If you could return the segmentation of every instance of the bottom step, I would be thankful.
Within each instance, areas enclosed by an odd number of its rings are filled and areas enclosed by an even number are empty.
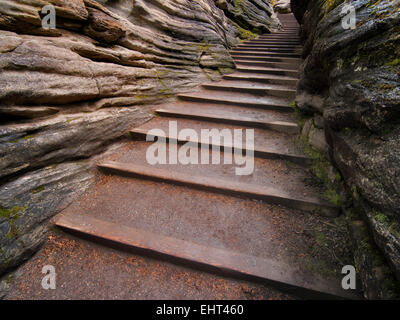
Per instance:
[[[303,273],[289,266],[270,259],[260,258],[216,248],[200,245],[187,241],[161,235],[93,218],[87,215],[75,214],[64,214],[56,221],[56,225],[65,229],[119,245],[145,253],[176,260],[174,261],[189,263],[215,271],[233,276],[277,286],[281,290],[293,293],[303,297],[316,299],[339,298],[354,299],[359,298],[350,292],[344,291],[340,286],[340,280],[331,282]]]

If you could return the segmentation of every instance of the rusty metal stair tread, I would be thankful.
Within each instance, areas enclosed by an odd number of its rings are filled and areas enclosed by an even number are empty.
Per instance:
[[[247,67],[245,66],[264,67],[269,68],[274,67],[278,67],[278,68],[296,71],[300,68],[299,67],[300,63],[296,62],[271,62],[263,60],[261,61],[257,61],[257,59],[251,59],[247,60],[240,57],[234,57],[234,59],[236,66]]]
[[[277,43],[285,45],[286,44],[291,45],[294,43],[301,45],[301,43],[299,39],[294,40],[290,39],[281,39],[283,38],[277,39],[268,39],[256,38],[254,39],[242,42],[242,44],[262,43],[266,43],[270,42],[273,43]]]
[[[256,157],[266,158],[271,159],[280,159],[297,163],[305,165],[311,165],[311,159],[301,154],[290,153],[286,153],[281,150],[268,149],[258,145],[254,150],[254,153]],[[131,130],[130,132],[133,137],[142,139],[144,140],[148,137],[158,138],[161,137],[166,139],[166,141],[174,141],[180,144],[185,143],[191,142],[197,145],[198,141],[195,141],[188,138],[184,139],[171,138],[168,134],[159,135],[150,134],[148,130],[144,130],[140,128],[136,128]],[[209,147],[213,147],[215,146],[221,148],[228,147],[232,147],[232,145],[228,145],[223,143],[208,143],[207,146]],[[246,147],[241,150],[248,152]]]
[[[275,63],[273,62],[282,63],[289,63],[296,64],[300,65],[302,62],[302,60],[298,58],[294,58],[276,57],[263,57],[248,55],[239,55],[233,54],[232,56],[235,60],[239,60],[241,59],[245,61],[256,60],[261,61]]]
[[[277,35],[274,34],[267,36],[261,36],[256,40],[282,40],[282,36],[281,35]],[[292,35],[294,36],[285,35],[284,40],[289,40],[298,41],[300,40],[299,36]]]
[[[246,42],[241,43],[244,45],[251,45],[255,44],[266,45],[272,45],[281,46],[279,45],[286,46],[301,46],[301,42],[297,40],[286,40],[288,41],[280,40],[273,40],[275,39],[266,40],[256,39],[258,40],[253,40]]]
[[[284,48],[295,49],[301,49],[302,47],[300,44],[276,43],[269,44],[267,43],[249,42],[247,43],[243,43],[238,46],[239,47],[258,47],[275,48],[279,48],[286,49]]]
[[[298,50],[301,49],[301,46],[292,44],[293,45],[285,44],[287,45],[279,44],[266,44],[252,43],[248,43],[246,44],[242,44],[237,47],[238,48],[259,48],[263,49],[264,48],[277,50],[276,49],[294,50]]]
[[[165,104],[158,106],[159,105],[154,106],[154,111],[162,109],[162,110],[180,113],[195,117],[200,116],[206,116],[204,117],[215,116],[215,120],[210,122],[220,122],[220,120],[226,119],[227,121],[222,123],[228,123],[232,119],[243,120],[246,122],[250,122],[254,121],[255,123],[259,122],[263,123],[280,122],[289,123],[291,127],[296,123],[293,117],[293,112],[284,113],[284,112],[258,108],[250,108],[247,106],[241,106],[219,103],[214,104],[212,103],[208,103],[185,101],[178,101],[180,100]]]
[[[296,86],[298,82],[298,79],[292,77],[276,75],[264,74],[249,73],[241,72],[237,72],[232,74],[226,75],[222,78],[226,80],[231,80],[242,81],[244,80],[257,82],[277,84],[289,84],[292,86]]]
[[[141,165],[130,162],[122,162],[128,159],[123,159],[118,161],[110,161],[98,164],[100,169],[110,173],[119,174],[125,176],[129,176],[181,185],[188,186],[192,188],[236,196],[266,201],[268,203],[280,205],[290,208],[313,212],[318,212],[323,215],[334,217],[338,215],[339,209],[325,200],[312,196],[299,196],[286,191],[276,189],[270,186],[270,182],[266,185],[239,182],[236,180],[214,177],[212,169],[207,171],[209,176],[183,172],[192,168],[189,166],[168,165],[168,169],[164,169],[156,166],[145,165]],[[228,173],[222,174],[227,175]]]
[[[220,116],[215,113],[205,112],[204,110],[200,110],[196,112],[174,108],[166,108],[162,109],[157,109],[156,112],[160,115],[169,115],[178,116],[180,115],[186,118],[199,119],[203,119],[207,121],[224,122],[222,123],[240,124],[245,126],[252,127],[264,128],[288,133],[290,134],[299,132],[299,126],[295,122],[283,121],[276,120],[272,121],[257,119],[251,117],[225,114],[224,116]]]
[[[288,112],[292,112],[293,110],[289,105],[289,99],[284,99],[276,97],[260,97],[253,95],[249,94],[235,93],[227,93],[209,90],[202,90],[202,91],[190,93],[183,94],[179,94],[178,98],[182,100],[208,103],[211,102],[216,103],[220,103],[244,106],[256,108],[261,108],[278,110]]]
[[[291,77],[295,79],[299,79],[299,71],[295,70],[284,69],[276,68],[271,68],[259,66],[252,66],[238,65],[236,70],[237,72],[256,73],[269,74],[286,76]]]
[[[301,54],[301,50],[297,48],[280,48],[276,47],[250,46],[245,46],[243,47],[236,47],[234,51],[237,52],[241,52],[246,51],[244,52],[250,51],[254,52],[267,53],[288,54]]]
[[[229,52],[233,55],[241,54],[245,55],[262,56],[269,57],[267,56],[274,57],[288,57],[301,58],[301,54],[299,53],[284,53],[280,52],[262,51],[255,51],[251,50],[251,48],[246,49],[248,50],[233,50]]]
[[[289,86],[273,84],[259,84],[249,81],[228,81],[226,80],[215,83],[206,83],[202,84],[202,87],[208,90],[234,91],[253,93],[263,95],[267,95],[285,98],[294,98],[295,96],[296,90],[295,90]]]
[[[90,236],[122,245],[134,249],[168,257],[208,267],[233,276],[242,277],[277,285],[287,291],[296,292],[310,298],[334,298],[357,299],[357,297],[341,289],[339,285],[340,281],[328,281],[317,276],[311,276],[289,266],[270,259],[260,258],[201,245],[187,241],[161,235],[94,218],[87,215],[79,214],[70,215],[66,214],[60,217],[56,223],[59,227]]]
[[[204,117],[199,119],[189,113],[189,115],[185,114],[185,118],[175,117],[178,113],[174,113],[173,108],[168,118],[164,117],[156,118],[141,126],[130,131],[131,135],[136,139],[146,140],[149,137],[162,137],[167,139],[167,141],[174,141],[180,143],[185,143],[191,141],[196,142],[187,137],[183,138],[172,137],[169,133],[169,125],[170,121],[176,121],[179,128],[190,128],[196,131],[199,137],[201,136],[201,130],[206,129],[210,130],[215,129],[220,130],[228,128],[232,130],[237,129],[246,129],[241,125],[229,125],[212,122],[211,121],[215,121],[210,117],[210,122],[206,122]],[[282,159],[305,165],[309,165],[312,161],[297,149],[295,137],[291,134],[278,132],[277,131],[255,128],[254,148],[255,156],[270,159]],[[206,143],[207,147],[214,146],[222,147],[228,145],[225,141],[217,143],[212,141]],[[165,134],[155,133],[151,133],[154,128],[162,129]],[[285,131],[290,133],[290,130]],[[160,113],[164,116],[166,114]],[[283,131],[283,128],[279,128]]]

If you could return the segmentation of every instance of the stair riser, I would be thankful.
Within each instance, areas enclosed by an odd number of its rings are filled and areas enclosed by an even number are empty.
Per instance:
[[[241,102],[235,102],[227,101],[215,100],[211,98],[208,99],[195,97],[179,96],[178,97],[179,99],[185,101],[197,102],[204,103],[225,104],[228,104],[234,106],[240,106],[244,107],[261,109],[266,110],[274,110],[284,112],[291,112],[291,108],[286,106],[268,105],[264,105],[260,104],[258,105]]]
[[[261,83],[266,84],[271,84],[286,85],[296,88],[298,81],[294,79],[293,80],[285,79],[270,79],[256,78],[252,78],[250,77],[245,80]],[[239,79],[229,75],[227,75],[222,78],[226,80],[242,81],[245,79]]]
[[[237,71],[243,73],[250,73],[265,74],[282,76],[286,76],[296,78],[299,76],[299,72],[297,71],[290,71],[274,70],[270,70],[254,69],[238,68]]]
[[[250,93],[263,96],[271,96],[283,98],[287,98],[292,100],[296,97],[296,93],[297,92],[293,91],[266,89],[242,88],[226,87],[221,87],[210,85],[203,85],[204,88],[210,90],[220,91],[227,92],[233,92]]]
[[[270,152],[254,149],[254,156],[258,158],[275,160],[279,160],[289,161],[301,165],[305,166],[309,166],[313,163],[309,158],[293,155],[283,154],[274,152]],[[163,137],[158,136],[150,135],[145,133],[131,131],[130,134],[132,139],[145,141],[147,137],[151,137],[155,140]],[[209,144],[197,143],[193,143],[193,145],[199,148],[204,147],[210,150],[213,146],[220,147],[220,150],[223,150],[224,146],[222,145]],[[166,141],[168,143],[172,143],[182,145],[191,141],[187,140],[182,140],[172,139],[167,136]],[[244,148],[243,154],[247,153],[247,154],[251,151]]]

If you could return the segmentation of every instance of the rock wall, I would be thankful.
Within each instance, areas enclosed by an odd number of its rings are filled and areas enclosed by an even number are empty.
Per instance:
[[[311,129],[318,138],[313,144],[314,148],[327,153],[335,166],[340,172],[352,201],[346,203],[346,207],[360,214],[369,227],[377,245],[382,251],[396,274],[398,281],[400,278],[400,105],[400,0],[361,0],[355,1],[329,0],[292,0],[291,6],[296,18],[301,22],[305,61],[296,101],[298,107],[302,113],[313,117],[306,122],[308,131],[304,133],[310,141],[308,133]],[[354,29],[344,29],[342,20],[348,21],[348,12],[341,12],[346,4],[352,4],[356,13],[356,24]]]
[[[242,37],[246,37],[246,33],[248,35],[260,33],[268,33],[271,29],[280,27],[280,23],[275,18],[276,16],[272,7],[271,6],[272,1],[262,0],[215,0],[216,4],[239,30]]]
[[[172,98],[176,93],[189,90],[200,82],[216,79],[223,73],[235,67],[227,50],[242,38],[257,32],[266,32],[279,25],[267,0],[220,1],[204,0],[47,0],[1,0],[0,5],[0,274],[15,265],[35,251],[45,237],[46,222],[60,209],[90,186],[93,180],[93,156],[105,150],[107,146],[124,136],[128,129],[149,120],[152,116],[148,105]],[[42,29],[42,7],[52,3],[56,10],[56,29]]]

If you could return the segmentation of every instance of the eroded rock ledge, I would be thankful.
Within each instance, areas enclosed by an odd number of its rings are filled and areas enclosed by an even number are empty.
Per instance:
[[[339,171],[352,198],[351,204],[347,202],[346,206],[359,213],[368,225],[377,245],[382,251],[400,282],[400,103],[400,2],[396,0],[362,0],[350,2],[356,10],[356,26],[355,30],[342,28],[342,20],[346,13],[341,13],[346,1],[311,0],[307,1],[292,0],[292,10],[302,26],[302,36],[305,45],[303,54],[305,59],[301,80],[298,88],[297,105],[304,114],[311,115],[313,119],[308,120],[305,135],[310,139],[309,133],[311,129],[318,138],[314,143],[309,140],[316,149],[328,153],[332,162]]]
[[[102,151],[112,142],[121,138],[127,130],[150,119],[149,104],[172,98],[176,93],[189,90],[201,82],[217,79],[221,74],[235,67],[227,50],[244,37],[250,36],[255,32],[267,32],[279,25],[267,0],[214,1],[210,0],[98,0],[29,0],[2,0],[0,6],[0,273],[16,265],[36,249],[44,239],[46,221],[63,206],[90,186],[93,179],[93,161],[90,157]],[[54,31],[41,29],[41,9],[48,4],[54,4],[57,15],[57,27]]]

